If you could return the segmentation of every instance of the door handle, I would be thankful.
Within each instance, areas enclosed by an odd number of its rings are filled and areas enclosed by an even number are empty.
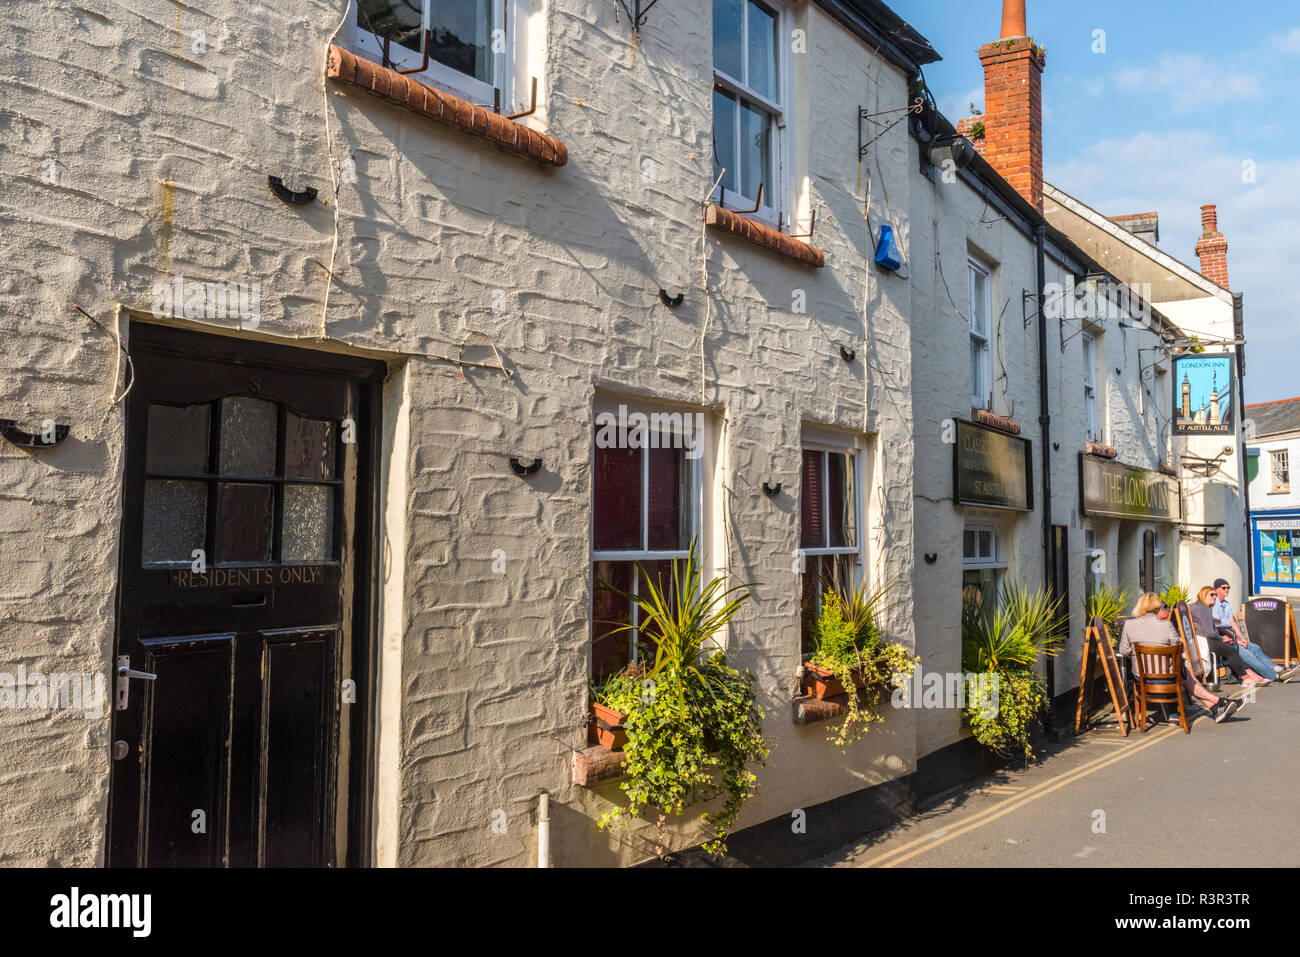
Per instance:
[[[129,691],[129,682],[132,678],[140,680],[155,681],[157,674],[131,669],[129,656],[122,655],[117,657],[116,710],[123,711],[128,707]]]

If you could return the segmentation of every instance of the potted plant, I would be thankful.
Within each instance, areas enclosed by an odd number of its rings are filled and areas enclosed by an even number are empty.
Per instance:
[[[813,651],[803,666],[802,686],[805,693],[823,699],[843,694],[851,687],[855,690],[847,695],[848,713],[843,722],[832,730],[829,739],[842,747],[864,734],[872,722],[884,720],[878,708],[882,692],[907,679],[919,662],[905,646],[895,642],[884,642],[879,620],[890,604],[886,602],[897,581],[890,581],[870,593],[864,584],[846,592],[830,586],[823,593],[822,607],[812,626]]]
[[[962,609],[963,664],[967,674],[967,690],[975,684],[971,678],[982,678],[978,685],[990,690],[973,698],[968,695],[965,712],[972,733],[980,744],[1003,757],[1019,750],[1028,760],[1034,756],[1029,740],[1033,722],[1049,704],[1044,681],[1034,669],[1040,657],[1055,656],[1060,639],[1059,599],[1053,601],[1043,589],[1032,592],[1010,582],[1003,587],[996,609],[987,609],[968,599]]]
[[[654,640],[654,653],[642,675],[615,688],[603,703],[624,716],[626,778],[620,785],[629,803],[602,816],[601,827],[657,809],[661,819],[720,796],[725,798],[721,810],[704,817],[715,837],[703,846],[711,854],[724,853],[726,837],[758,782],[748,765],[763,762],[770,751],[761,734],[762,711],[757,702],[755,676],[732,668],[717,642],[732,617],[750,596],[749,585],[727,586],[723,577],[705,581],[704,564],[693,541],[687,558],[672,560],[673,587],[665,590],[638,564],[642,585],[637,595],[601,584],[638,607],[640,630]],[[622,623],[608,635],[630,630],[632,626]]]
[[[1112,586],[1101,584],[1089,591],[1085,598],[1084,607],[1087,625],[1091,625],[1093,618],[1099,617],[1105,623],[1113,644],[1117,644],[1120,636],[1118,626],[1119,619],[1124,616],[1129,606],[1129,594],[1127,590]]]
[[[599,682],[593,681],[590,685],[590,704],[591,714],[590,723],[596,743],[612,751],[622,751],[627,741],[627,735],[624,725],[627,715],[611,706],[611,702],[623,699],[630,688],[635,688],[643,672],[637,665],[629,665],[626,669],[606,677]]]

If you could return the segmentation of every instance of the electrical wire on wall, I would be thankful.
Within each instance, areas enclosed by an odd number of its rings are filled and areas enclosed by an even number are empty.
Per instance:
[[[329,265],[325,268],[326,276],[318,339],[324,341],[327,337],[327,315],[338,246],[339,232],[339,196],[341,188],[341,180],[340,171],[332,150],[332,137],[330,124],[329,83],[323,80],[322,93],[323,111],[327,156],[333,195],[333,230]],[[325,44],[325,57],[328,61],[329,50],[335,39],[345,25],[352,6],[352,0],[348,0],[343,16]],[[327,66],[323,76],[327,73]]]
[[[135,375],[132,357],[123,345],[120,334],[121,307],[115,310],[114,323],[118,331],[112,331],[79,305],[74,303],[72,308],[81,314],[112,339],[118,347],[115,356],[113,377],[110,390],[110,407],[118,404],[125,400],[135,383]],[[119,396],[116,386],[121,376],[121,362],[124,357],[126,361],[128,376],[126,387]]]

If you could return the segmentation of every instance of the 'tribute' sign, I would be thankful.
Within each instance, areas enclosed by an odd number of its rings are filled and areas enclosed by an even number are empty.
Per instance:
[[[1180,486],[1177,480],[1161,473],[1098,458],[1080,453],[1083,512],[1088,515],[1176,522],[1182,518]]]
[[[959,419],[957,424],[954,460],[954,500],[956,504],[1022,510],[1029,510],[1033,508],[1032,464],[1030,456],[1030,443],[1026,440]]]

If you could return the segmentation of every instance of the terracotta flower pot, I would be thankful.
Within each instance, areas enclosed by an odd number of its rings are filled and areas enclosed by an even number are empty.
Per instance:
[[[622,751],[628,740],[623,724],[627,716],[603,705],[592,702],[591,707],[593,716],[591,726],[598,744],[613,752]]]
[[[805,674],[802,680],[803,693],[812,695],[822,700],[844,694],[845,689],[841,681],[830,670],[808,663],[804,663]],[[879,668],[886,663],[886,659],[880,658],[873,662],[874,668],[870,669],[859,667],[851,672],[854,684],[859,690],[869,685],[882,684],[888,686],[889,678],[880,674]]]

